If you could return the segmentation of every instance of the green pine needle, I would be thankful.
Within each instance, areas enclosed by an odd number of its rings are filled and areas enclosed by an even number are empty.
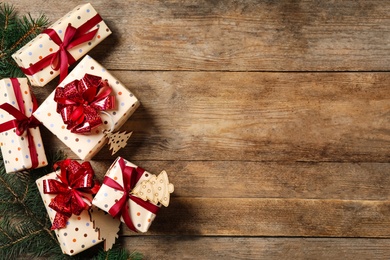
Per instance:
[[[45,167],[28,171],[6,174],[2,156],[0,156],[0,259],[16,259],[20,257],[28,259],[40,257],[51,259],[68,259],[125,260],[129,259],[138,260],[143,258],[141,254],[135,252],[130,253],[116,245],[110,250],[106,252],[102,250],[102,243],[79,254],[71,257],[63,254],[54,232],[50,230],[51,224],[37,187],[35,180],[53,171],[53,163],[65,158],[64,153],[61,152],[48,156],[49,165]],[[15,52],[40,33],[48,24],[48,19],[43,15],[36,19],[32,18],[30,14],[19,19],[13,6],[5,3],[0,3],[0,79],[12,77],[25,77],[11,56]]]
[[[50,259],[70,259],[74,260],[78,259],[115,260],[126,260],[128,259],[139,260],[143,258],[141,254],[134,252],[130,254],[125,249],[121,248],[116,244],[113,249],[106,252],[102,249],[102,243],[96,246],[71,257],[62,253],[59,243],[54,232],[50,230],[51,224],[37,187],[35,180],[53,171],[53,164],[56,162],[65,158],[65,155],[61,152],[48,156],[49,165],[45,167],[23,172],[7,174],[2,159],[0,155],[0,212],[4,212],[0,217],[0,259],[15,259],[19,257],[26,257],[31,258],[42,257],[46,257]]]
[[[50,222],[47,215],[44,214],[46,210],[40,197],[34,178],[27,172],[20,172],[12,174],[5,173],[5,167],[1,160],[0,167],[0,211],[3,213],[0,219],[0,259],[14,259],[18,256],[27,254],[33,257],[62,252],[58,248],[58,242],[54,234],[50,229]]]
[[[37,36],[49,23],[48,19],[43,15],[35,19],[29,14],[19,19],[13,6],[6,3],[0,3],[0,78],[19,77],[25,77],[24,75],[13,59],[11,55],[21,48],[28,42]]]

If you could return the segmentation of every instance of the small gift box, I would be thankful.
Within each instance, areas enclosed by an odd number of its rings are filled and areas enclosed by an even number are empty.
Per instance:
[[[39,127],[40,122],[32,116],[33,111],[38,107],[34,96],[30,89],[27,78],[8,78],[0,80],[0,144],[6,171],[8,173],[27,169],[43,167],[47,165],[47,161],[41,138]]]
[[[165,171],[162,172],[157,176],[150,173],[120,157],[118,157],[115,162],[111,165],[104,178],[103,183],[92,203],[99,208],[109,213],[114,217],[118,217],[126,224],[128,228],[136,232],[146,232],[155,218],[158,211],[161,205],[168,206],[170,198],[170,194],[174,189],[173,184],[169,183],[168,177]]]
[[[110,30],[90,3],[78,6],[61,18],[15,53],[12,56],[18,65],[29,79],[32,85],[37,86],[44,86],[59,74],[61,74],[60,81],[67,75],[68,66],[75,62],[111,34]]]
[[[74,255],[99,243],[105,240],[105,250],[111,248],[119,230],[120,221],[117,220],[95,207],[91,207],[92,195],[96,193],[100,186],[98,182],[93,180],[94,173],[89,162],[80,163],[67,159],[57,164],[60,169],[41,178],[36,181],[38,188],[52,224],[51,230],[54,230],[62,250],[64,254]]]
[[[104,68],[89,56],[87,55],[49,96],[37,110],[34,115],[46,127],[69,147],[81,160],[89,160],[98,152],[107,141],[107,132],[117,131],[127,120],[133,113],[140,104],[136,97]],[[107,130],[111,127],[110,131]]]

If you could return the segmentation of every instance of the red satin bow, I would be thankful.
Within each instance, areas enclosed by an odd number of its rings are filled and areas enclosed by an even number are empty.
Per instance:
[[[69,50],[76,46],[89,41],[93,39],[99,30],[97,29],[90,31],[92,28],[102,21],[102,19],[99,14],[97,14],[82,25],[77,29],[69,24],[65,31],[63,40],[59,37],[56,31],[50,28],[47,29],[42,32],[48,34],[52,41],[57,44],[59,48],[56,52],[52,53],[38,61],[37,63],[33,64],[28,68],[22,68],[22,71],[27,75],[33,75],[44,68],[45,68],[51,64],[54,71],[60,69],[60,83],[67,76],[68,72],[68,66],[72,64],[76,61],[73,57],[69,52]]]
[[[4,103],[0,105],[0,109],[3,109],[15,118],[14,120],[11,120],[4,123],[0,124],[0,132],[7,131],[11,129],[16,128],[16,134],[21,137],[26,131],[27,135],[28,144],[30,154],[31,162],[31,168],[35,168],[39,165],[38,156],[32,134],[30,132],[28,129],[37,127],[41,123],[33,116],[27,117],[25,112],[24,103],[20,87],[19,81],[15,78],[10,78],[14,92],[15,96],[19,109],[17,109],[13,106],[8,103]],[[34,112],[38,106],[35,98],[32,94],[32,112]]]
[[[2,109],[6,111],[10,114],[16,119],[12,120],[11,120],[0,125],[0,130],[1,132],[9,130],[13,128],[16,128],[16,134],[19,136],[23,135],[23,134],[28,128],[32,128],[36,127],[40,125],[40,123],[34,116],[28,117],[19,110],[14,107],[8,103],[4,103],[0,105],[0,109]]]
[[[56,175],[60,181],[53,179],[47,179],[43,180],[43,188],[45,194],[57,194],[48,206],[57,212],[51,228],[53,230],[62,228],[66,226],[66,222],[70,218],[72,214],[80,215],[83,210],[88,210],[91,204],[91,199],[84,195],[85,193],[90,194],[96,194],[100,187],[99,183],[93,180],[94,172],[89,162],[84,162],[80,165],[78,162],[67,159],[68,160],[61,161],[54,165],[55,170],[59,166],[61,170],[60,175]]]
[[[103,184],[104,184],[112,188],[123,192],[122,196],[109,210],[110,215],[114,217],[118,217],[122,216],[125,223],[129,228],[135,232],[137,231],[131,219],[129,211],[129,199],[133,201],[146,209],[152,213],[157,214],[159,207],[149,202],[143,200],[130,194],[131,190],[134,188],[138,181],[142,176],[144,172],[143,168],[138,167],[136,168],[125,165],[125,161],[121,157],[118,161],[122,172],[123,180],[123,186],[118,183],[114,180],[107,176],[104,177]]]
[[[112,90],[108,83],[97,76],[86,74],[80,81],[76,80],[69,83],[62,88],[57,87],[54,99],[57,103],[57,112],[61,114],[64,123],[67,124],[67,129],[71,130],[72,133],[85,133],[90,132],[93,128],[103,124],[100,115],[100,111],[104,110],[115,109],[115,96],[111,95]]]

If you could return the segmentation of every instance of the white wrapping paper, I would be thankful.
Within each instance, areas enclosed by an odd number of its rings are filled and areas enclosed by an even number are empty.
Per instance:
[[[54,90],[45,101],[41,105],[34,114],[43,124],[47,128],[62,141],[82,160],[89,160],[106,144],[107,140],[104,135],[103,131],[110,128],[110,124],[114,124],[114,131],[117,131],[128,119],[139,106],[139,102],[135,96],[121,83],[114,77],[103,67],[89,56],[87,54],[74,69],[64,80],[58,87],[62,87],[68,83],[76,79],[81,79],[87,73],[102,77],[102,79],[107,79],[116,97],[117,108],[114,110],[106,110],[110,117],[102,113],[102,120],[108,123],[100,126],[92,130],[92,133],[87,135],[72,133],[67,129],[63,122],[61,115],[56,112],[57,103],[54,100]]]
[[[60,47],[45,33],[41,33],[18,51],[12,55],[12,56],[20,68],[29,68],[31,65],[36,63],[43,58],[57,51]],[[58,20],[49,27],[56,31],[61,40],[63,40],[66,29],[69,23],[74,27],[77,28],[96,15],[97,13],[90,3],[78,6]],[[94,30],[98,27],[98,31],[93,39],[68,50],[75,60],[78,60],[112,33],[103,20],[96,25],[90,31]],[[26,75],[33,86],[44,86],[58,75],[60,71],[51,69],[51,65],[47,67],[31,76]]]
[[[0,133],[0,144],[4,162],[7,173],[28,169],[32,167],[29,148],[29,143],[27,137],[27,132],[29,130],[34,139],[34,145],[38,155],[38,161],[39,163],[37,168],[42,167],[47,165],[47,161],[43,145],[39,128],[29,128],[21,137],[16,134],[15,128]],[[20,110],[12,85],[11,80],[9,78],[0,80],[0,104],[7,103]],[[33,105],[32,97],[32,93],[28,84],[28,80],[25,78],[17,78],[20,84],[21,92],[23,96],[24,106],[26,116],[31,117]],[[0,123],[4,123],[14,119],[14,117],[7,112],[0,109]]]
[[[153,220],[155,219],[156,215],[129,199],[129,211],[131,219],[137,231],[144,233],[148,230]],[[123,196],[123,192],[114,189],[104,184],[103,183],[98,192],[93,200],[92,204],[103,210],[108,212],[113,205]],[[109,177],[117,182],[123,186],[122,171],[118,162],[121,157],[118,157],[115,161],[110,167],[106,174]],[[153,175],[145,170],[142,176],[137,183],[150,179]],[[137,167],[137,166],[128,161],[124,159],[126,166]],[[124,222],[122,218],[121,217],[121,221]]]

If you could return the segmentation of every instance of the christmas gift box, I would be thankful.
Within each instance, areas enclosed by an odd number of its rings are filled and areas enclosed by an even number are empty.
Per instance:
[[[120,220],[126,224],[128,228],[136,232],[146,232],[155,218],[158,211],[162,205],[169,206],[170,195],[174,190],[173,184],[169,183],[167,173],[164,171],[157,176],[148,172],[143,169],[120,157],[119,156],[110,167],[105,176],[101,187],[92,202],[97,207],[109,213],[114,217],[120,218]]]
[[[68,159],[57,163],[60,169],[40,178],[36,181],[38,188],[52,225],[51,229],[54,230],[62,250],[64,254],[74,255],[95,245],[104,241],[104,249],[107,250],[111,248],[119,230],[120,222],[96,207],[91,207],[92,195],[96,193],[100,186],[98,182],[94,180],[94,172],[89,162],[80,163]]]
[[[37,103],[33,94],[31,91],[26,78],[7,78],[0,80],[0,142],[1,150],[5,167],[7,173],[23,170],[42,167],[47,165],[47,161],[41,137],[40,131],[38,125],[41,123],[31,115],[37,107]]]
[[[112,33],[95,9],[89,3],[78,6],[70,12],[61,18],[15,53],[12,56],[18,65],[29,79],[33,86],[44,86],[59,74],[61,82],[67,74],[68,66],[75,62]]]
[[[33,115],[46,127],[62,141],[82,160],[89,160],[105,145],[109,133],[115,136],[112,132],[119,130],[139,105],[139,102],[135,96],[103,67],[89,56],[87,55],[52,93],[48,97],[41,105]],[[123,143],[122,139],[116,142]]]

